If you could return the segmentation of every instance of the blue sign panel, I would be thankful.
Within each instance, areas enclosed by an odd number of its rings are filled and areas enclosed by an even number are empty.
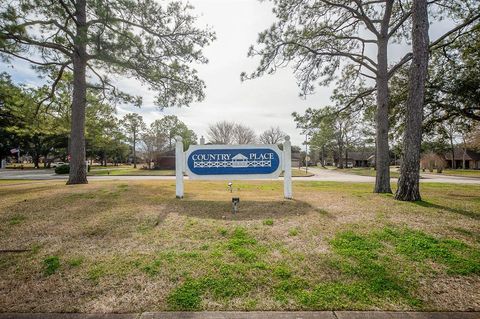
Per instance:
[[[240,147],[210,148],[203,148],[196,146],[200,148],[192,150],[187,156],[186,163],[188,171],[198,176],[229,175],[235,175],[239,177],[246,175],[253,175],[257,176],[274,174],[280,171],[281,167],[280,153],[277,148],[257,147],[244,148]]]

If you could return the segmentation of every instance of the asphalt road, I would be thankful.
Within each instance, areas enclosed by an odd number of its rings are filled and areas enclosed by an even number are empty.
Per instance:
[[[315,174],[313,177],[294,177],[293,180],[310,181],[327,181],[373,183],[375,179],[374,177],[349,174],[336,171],[317,168],[309,168],[309,171]],[[29,180],[63,180],[67,179],[67,175],[56,175],[52,169],[26,170],[21,170],[5,169],[0,171],[0,179]],[[480,184],[480,178],[475,178],[448,176],[440,176],[432,174],[422,174],[421,182],[438,183],[471,184]],[[175,176],[89,176],[88,180],[174,180]],[[396,179],[392,178],[392,182],[396,182]]]

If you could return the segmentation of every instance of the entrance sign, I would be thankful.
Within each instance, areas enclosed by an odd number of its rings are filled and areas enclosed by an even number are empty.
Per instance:
[[[176,195],[178,199],[183,197],[183,176],[185,172],[192,179],[217,180],[260,179],[276,179],[284,170],[284,196],[288,199],[292,199],[291,174],[291,148],[290,139],[287,135],[282,151],[275,145],[193,145],[184,153],[183,148],[182,137],[176,137]]]
[[[244,146],[238,145],[196,145],[190,147],[186,154],[186,171],[189,177],[193,179],[250,179],[273,178],[278,178],[283,168],[282,161],[282,153],[276,145],[248,145]]]

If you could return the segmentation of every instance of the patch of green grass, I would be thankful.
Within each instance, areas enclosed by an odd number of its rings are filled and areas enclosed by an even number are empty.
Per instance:
[[[245,280],[240,277],[236,277],[232,275],[226,275],[222,276],[208,276],[198,279],[186,279],[183,284],[176,288],[168,295],[167,300],[170,309],[173,310],[189,311],[201,309],[201,302],[205,294],[207,294],[216,300],[221,301],[229,300],[233,298],[245,295],[250,290],[250,286]]]
[[[221,236],[226,237],[228,233],[228,230],[224,228],[220,228],[218,231]]]
[[[26,217],[22,215],[16,214],[9,219],[8,224],[14,226],[12,225],[17,225],[22,223],[22,222],[26,220]]]
[[[257,260],[257,253],[254,249],[257,243],[256,239],[249,235],[244,228],[237,227],[234,231],[229,240],[227,244],[227,248],[231,251],[240,259],[244,262],[249,262],[249,263],[253,262]]]
[[[298,302],[308,309],[349,309],[354,305],[361,308],[371,303],[368,292],[362,284],[339,282],[330,282],[319,284],[310,291],[302,291],[298,296]]]
[[[237,257],[238,257],[244,262],[253,262],[257,260],[257,254],[253,250],[246,248],[241,247],[236,249],[235,248],[235,253]]]
[[[364,300],[358,299],[358,292],[367,293],[370,297],[387,298],[394,300],[402,300],[412,307],[418,307],[419,301],[410,294],[410,283],[403,278],[405,274],[413,276],[406,265],[402,275],[396,273],[394,264],[388,254],[380,254],[380,251],[386,249],[379,239],[374,234],[362,235],[347,230],[346,232],[338,233],[331,242],[332,248],[336,255],[331,261],[331,265],[339,270],[342,274],[348,278],[354,279],[352,283],[348,285],[342,284],[341,285],[335,284],[331,286],[322,286],[320,291],[323,291],[320,295],[338,292],[340,295],[354,298],[354,302],[358,301],[364,304],[369,304],[368,300]]]
[[[272,226],[274,224],[273,219],[267,219],[263,221],[263,225]]]
[[[289,229],[288,233],[289,235],[289,236],[293,237],[298,235],[299,233],[298,227],[297,229],[296,227],[294,228]]]
[[[458,240],[441,238],[436,238],[423,232],[406,228],[404,229],[398,229],[386,228],[383,233],[383,238],[394,244],[397,252],[416,262],[422,262],[426,260],[430,260],[437,263],[442,264],[447,267],[447,272],[450,274],[464,275],[475,274],[480,274],[480,252],[470,247],[464,243]]]
[[[54,274],[60,267],[60,260],[58,256],[52,256],[45,258],[43,261],[43,271],[46,276],[49,276]]]
[[[78,257],[70,259],[67,262],[70,267],[78,267],[83,263],[84,259],[83,257]]]
[[[152,277],[156,275],[161,271],[162,261],[161,259],[156,259],[149,263],[148,263],[141,268],[143,272],[144,272],[150,276],[152,276]]]
[[[206,292],[212,295],[215,299],[220,300],[230,299],[236,297],[242,296],[250,290],[250,285],[242,276],[236,275],[231,275],[216,277],[211,276],[201,279],[202,286]]]
[[[275,286],[274,291],[274,299],[282,303],[286,303],[290,300],[295,301],[299,299],[299,296],[308,291],[309,283],[305,280],[301,278],[293,277],[289,277],[282,280]]]
[[[88,279],[92,281],[97,282],[99,279],[107,274],[107,271],[103,264],[96,264],[88,270],[87,275]]]
[[[191,311],[200,309],[202,298],[203,289],[202,285],[198,281],[192,280],[187,280],[180,286],[175,289],[168,295],[167,300],[170,310],[176,311],[181,310],[187,310]]]
[[[254,245],[257,243],[256,239],[249,235],[245,229],[240,227],[236,227],[232,235],[227,244],[227,246],[230,250],[235,251],[246,246],[249,246]]]
[[[292,274],[291,270],[287,267],[283,265],[282,265],[275,267],[273,270],[273,274],[277,277],[281,279],[286,279],[290,278]]]

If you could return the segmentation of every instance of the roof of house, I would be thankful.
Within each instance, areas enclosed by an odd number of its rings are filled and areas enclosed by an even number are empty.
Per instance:
[[[465,154],[464,153],[464,149],[462,148],[455,148],[454,150],[454,154],[455,160],[462,160],[464,159],[469,161],[472,160],[480,160],[480,153],[472,150],[466,150]],[[453,152],[449,151],[444,154],[446,160],[452,160],[452,153]],[[464,156],[464,154],[465,155],[465,159]]]

